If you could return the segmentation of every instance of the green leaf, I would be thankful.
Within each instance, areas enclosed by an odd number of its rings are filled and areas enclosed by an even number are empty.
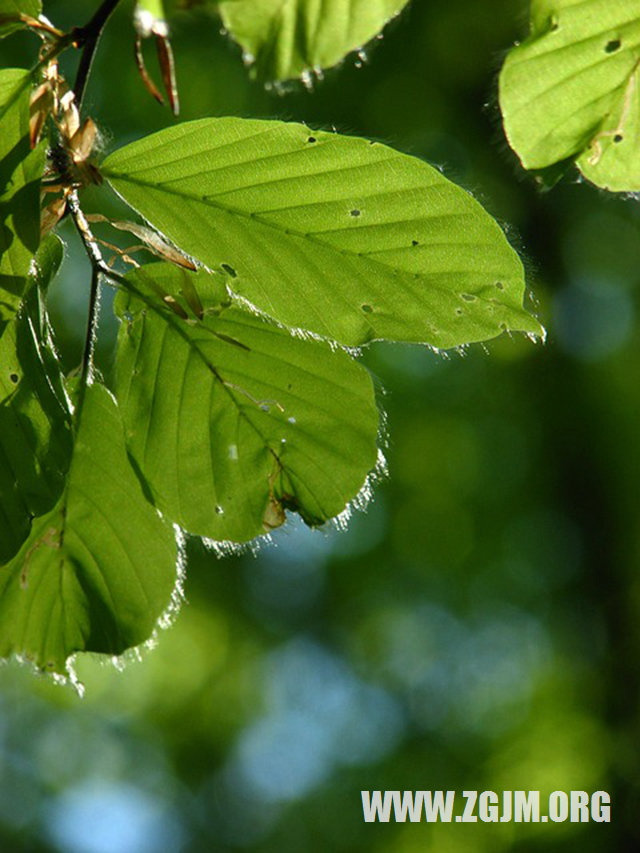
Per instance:
[[[224,25],[243,49],[246,61],[255,62],[256,71],[264,78],[282,80],[301,76],[312,70],[330,67],[340,62],[348,52],[359,49],[378,34],[407,4],[408,0],[333,0],[329,3],[319,0],[224,0],[218,6]]]
[[[0,38],[6,36],[25,25],[20,22],[2,22],[3,17],[16,17],[23,14],[36,18],[40,15],[42,8],[41,0],[0,0]]]
[[[424,162],[368,140],[312,131],[300,124],[215,117],[177,125],[121,148],[106,159],[100,169],[116,192],[177,245],[213,269],[227,270],[233,290],[283,325],[299,327],[349,346],[379,339],[423,342],[442,348],[490,338],[508,329],[540,333],[540,326],[522,307],[524,285],[522,265],[498,226],[474,199]]]
[[[0,565],[15,554],[29,534],[32,518],[51,509],[61,494],[70,459],[71,447],[70,413],[62,376],[40,290],[46,287],[61,259],[61,242],[56,238],[49,238],[42,246],[36,259],[36,282],[29,289],[19,314],[8,323],[0,339]]]
[[[640,191],[640,0],[534,0],[531,7],[532,31],[529,39],[511,51],[500,74],[500,100],[507,138],[526,169],[544,169],[569,158],[575,159],[582,173],[596,185],[614,191]]]
[[[16,557],[0,571],[0,655],[18,654],[44,669],[64,674],[68,657],[79,650],[117,654],[148,639],[162,611],[168,606],[176,580],[176,548],[174,532],[147,501],[127,458],[122,425],[116,403],[105,388],[97,384],[87,388],[65,492],[53,510],[34,521],[31,534]]]
[[[284,509],[296,510],[308,524],[319,524],[341,513],[363,486],[377,459],[376,439],[379,420],[371,377],[348,353],[319,342],[297,338],[273,324],[229,304],[221,276],[188,272],[163,264],[151,264],[126,276],[138,295],[123,291],[117,296],[116,311],[123,320],[119,336],[117,364],[118,396],[126,425],[128,446],[162,511],[191,532],[218,540],[246,541],[284,522]]]
[[[134,22],[136,30],[141,37],[148,37],[152,35],[168,36],[168,27],[166,21],[166,16],[162,0],[137,0],[134,11]]]
[[[42,289],[46,289],[58,272],[64,258],[64,245],[61,239],[55,235],[50,235],[41,243],[31,268],[31,275]]]
[[[40,236],[40,181],[44,167],[45,149],[42,144],[31,152],[29,140],[29,73],[20,69],[0,70],[0,335],[4,325],[18,310],[26,285],[32,259],[38,248]]]

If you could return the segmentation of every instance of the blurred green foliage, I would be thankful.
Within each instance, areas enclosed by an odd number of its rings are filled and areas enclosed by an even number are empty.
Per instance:
[[[639,513],[640,325],[637,318],[640,277],[637,200],[606,196],[570,176],[545,195],[521,171],[502,138],[494,84],[504,51],[524,33],[525,0],[416,0],[361,59],[351,57],[309,92],[297,85],[281,95],[249,80],[237,48],[220,32],[219,21],[201,12],[174,16],[173,37],[184,120],[213,114],[289,118],[379,139],[439,164],[505,223],[526,261],[540,316],[550,332],[546,346],[509,338],[444,358],[419,347],[371,347],[363,357],[387,392],[389,475],[366,514],[355,513],[347,532],[285,528],[255,554],[225,556],[192,543],[186,591],[188,602],[154,650],[118,669],[89,660],[78,666],[85,699],[13,664],[0,670],[0,849],[73,853],[237,850],[480,853],[484,851],[624,850],[639,845],[638,694],[640,524]],[[612,797],[612,824],[363,824],[360,789],[539,790],[608,790]],[[134,68],[129,5],[123,2],[101,43],[85,104],[100,124],[106,149],[172,123],[172,116],[148,98]],[[69,231],[68,256],[56,289],[55,324],[68,368],[79,362],[89,282],[88,266]],[[67,27],[85,20],[88,3],[50,0],[44,10],[57,25]],[[29,64],[34,42],[19,33],[0,46],[5,64]],[[102,371],[110,375],[115,326],[105,297],[100,353]]]

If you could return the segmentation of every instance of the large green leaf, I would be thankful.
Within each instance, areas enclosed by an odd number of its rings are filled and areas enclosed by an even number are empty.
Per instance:
[[[40,0],[0,0],[0,38],[9,34],[22,26],[21,22],[1,22],[4,17],[14,18],[21,14],[28,15],[35,18],[42,12],[42,5]]]
[[[575,159],[584,175],[599,186],[616,191],[638,191],[640,185],[640,0],[534,0],[531,6],[532,30],[530,38],[512,50],[505,63],[500,76],[500,99],[506,135],[526,169],[542,169],[569,158]]]
[[[146,640],[170,599],[176,580],[176,546],[174,532],[147,501],[126,455],[122,423],[115,402],[105,388],[96,384],[87,389],[65,492],[51,512],[34,520],[31,534],[15,558],[0,570],[0,655],[19,654],[46,670],[64,673],[68,656],[80,650],[117,654]]]
[[[226,269],[233,290],[284,325],[306,329],[349,346],[383,338],[428,343],[441,349],[493,337],[508,329],[540,333],[539,324],[522,309],[524,286],[522,265],[496,223],[472,197],[422,161],[368,140],[312,131],[300,124],[215,117],[174,126],[119,149],[105,160],[101,171],[119,194],[171,240],[211,268]]]
[[[18,309],[27,281],[31,262],[39,245],[40,231],[40,181],[44,166],[45,148],[41,145],[31,152],[29,138],[29,73],[20,69],[0,70],[0,334],[5,323]]]
[[[242,46],[246,60],[253,64],[260,75],[269,79],[286,79],[300,76],[312,70],[330,67],[341,61],[347,53],[360,48],[379,33],[391,19],[407,5],[407,0],[310,0],[224,0],[218,6],[224,24],[236,41]]]
[[[60,261],[61,245],[57,238],[50,238],[42,246],[36,260],[37,280],[29,289],[19,314],[9,322],[0,338],[0,565],[12,557],[28,536],[32,518],[51,509],[61,493],[71,454],[71,434],[69,406],[43,303],[40,288],[47,285]]]
[[[165,264],[153,264],[127,276],[139,296],[123,291],[117,298],[117,312],[123,319],[118,345],[117,378],[118,396],[126,424],[128,446],[162,511],[189,531],[218,540],[246,541],[284,522],[284,509],[296,510],[309,524],[319,524],[339,514],[360,490],[377,460],[376,438],[379,418],[369,373],[342,350],[332,350],[327,344],[296,338],[275,325],[228,303],[221,275],[193,274]]]

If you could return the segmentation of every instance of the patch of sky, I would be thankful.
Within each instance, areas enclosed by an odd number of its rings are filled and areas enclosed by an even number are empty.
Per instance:
[[[339,530],[333,526],[328,525],[321,529],[309,528],[297,515],[289,514],[286,524],[271,533],[272,544],[260,550],[255,562],[250,560],[245,566],[245,576],[250,595],[255,605],[269,612],[281,613],[298,612],[314,605],[324,590],[326,568],[331,557],[355,558],[374,548],[385,534],[387,515],[383,500],[378,494],[365,511],[352,513],[346,530]]]
[[[51,800],[44,812],[48,833],[55,845],[65,853],[136,853],[163,853],[168,850],[177,851],[181,849],[184,836],[178,816],[167,807],[167,803],[137,787],[119,782],[110,783],[102,781],[88,786],[84,783],[74,788],[70,788]]]
[[[454,615],[444,607],[427,603],[417,606],[397,609],[382,614],[379,626],[379,643],[383,650],[384,668],[396,687],[405,693],[414,723],[418,729],[438,730],[457,736],[461,730],[495,736],[517,725],[526,713],[537,678],[550,657],[549,641],[541,624],[526,612],[512,608],[488,611],[478,610],[465,620]]]
[[[382,688],[365,683],[341,660],[327,649],[308,639],[300,637],[273,652],[264,660],[263,673],[266,712],[242,732],[233,753],[230,768],[246,789],[258,799],[276,803],[299,799],[324,782],[338,766],[374,762],[395,748],[404,728],[403,714],[397,701]]]
[[[623,283],[612,278],[584,278],[575,279],[557,293],[553,300],[553,318],[551,337],[569,354],[582,362],[596,362],[615,354],[629,342],[634,328],[635,312],[632,296]]]

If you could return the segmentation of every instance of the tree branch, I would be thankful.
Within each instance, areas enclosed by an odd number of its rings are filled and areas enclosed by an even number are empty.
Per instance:
[[[84,386],[91,383],[93,379],[94,363],[94,352],[99,318],[100,300],[100,270],[93,266],[89,301],[88,318],[82,364],[81,383]]]
[[[90,229],[89,225],[79,204],[77,191],[73,190],[68,197],[68,203],[72,218],[90,261],[92,269],[92,274],[86,335],[82,361],[80,400],[84,399],[84,388],[91,383],[93,376],[93,359],[99,316],[100,298],[100,276],[107,268],[98,245]]]
[[[77,107],[80,109],[97,46],[107,21],[121,0],[104,0],[99,8],[87,24],[74,30],[73,35],[74,43],[79,48],[83,48],[74,85],[74,90]]]

